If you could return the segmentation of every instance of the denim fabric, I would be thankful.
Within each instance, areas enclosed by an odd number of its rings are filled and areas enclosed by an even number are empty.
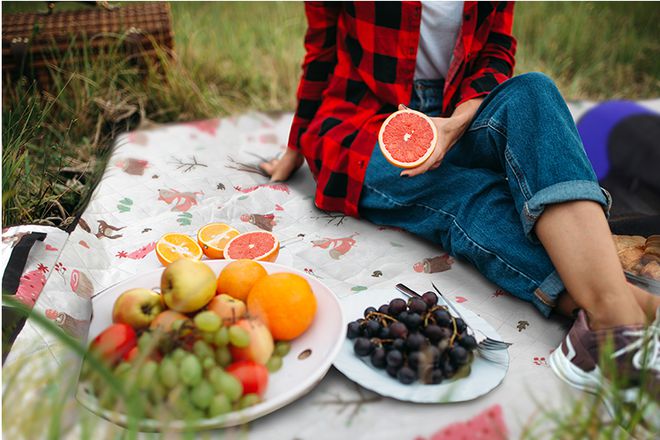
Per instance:
[[[440,245],[452,255],[468,260],[487,278],[512,294],[535,304],[545,316],[549,315],[564,287],[545,250],[535,237],[533,230],[535,223],[547,205],[574,200],[592,200],[609,210],[609,196],[602,191],[585,153],[571,115],[555,84],[543,74],[530,73],[515,77],[496,87],[482,103],[467,131],[446,155],[440,166],[419,176],[407,178],[399,176],[400,171],[385,160],[379,148],[375,148],[368,167],[359,206],[361,216],[375,223],[400,227]],[[441,82],[416,81],[409,106],[432,116],[439,114],[442,90]]]

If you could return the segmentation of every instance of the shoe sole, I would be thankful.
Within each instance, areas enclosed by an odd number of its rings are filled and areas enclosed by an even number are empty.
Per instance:
[[[601,383],[606,383],[607,381],[599,372],[598,367],[591,372],[585,372],[572,363],[563,352],[560,344],[549,356],[549,364],[554,373],[562,380],[571,386],[580,390],[593,394],[598,395],[602,400],[611,415],[614,415],[614,409],[610,400],[605,395],[606,386],[601,386]],[[566,339],[570,350],[572,349],[570,340]]]

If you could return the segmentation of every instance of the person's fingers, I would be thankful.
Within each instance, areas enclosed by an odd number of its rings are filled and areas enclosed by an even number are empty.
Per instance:
[[[263,162],[258,166],[271,177],[271,182],[278,181],[285,181],[301,166],[304,161],[304,157],[298,152],[291,150],[287,150],[280,158],[273,159],[267,162]]]
[[[271,176],[271,181],[285,181],[290,177],[294,170],[300,166],[296,156],[287,156],[280,160],[275,168]]]
[[[272,175],[277,167],[280,161],[279,159],[274,159],[272,160],[267,162],[263,162],[259,164],[259,167],[269,175],[273,176]]]
[[[281,169],[277,169],[271,176],[270,182],[278,182],[285,181],[288,177]]]
[[[421,165],[420,166],[403,171],[400,175],[403,176],[412,177],[425,173],[430,167],[430,161],[426,161]]]
[[[424,173],[430,169],[437,164],[436,169],[441,161],[444,155],[443,151],[437,148],[427,160],[417,167],[408,169],[400,173],[400,176],[404,176],[411,177],[419,175]]]
[[[276,182],[285,181],[289,178],[293,171],[292,167],[288,166],[279,166],[273,173],[271,177],[271,182]]]
[[[440,165],[442,161],[440,160],[436,162],[428,169],[431,170],[437,169]]]

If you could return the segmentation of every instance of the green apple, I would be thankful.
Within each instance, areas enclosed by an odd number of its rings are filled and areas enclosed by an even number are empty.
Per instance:
[[[183,313],[189,313],[203,308],[215,296],[216,282],[216,277],[212,269],[203,262],[182,258],[168,265],[163,272],[161,278],[161,290],[165,303],[170,309]]]
[[[161,295],[151,290],[144,288],[134,288],[126,291],[120,295],[114,303],[112,316],[114,323],[125,323],[137,330],[148,327],[154,319],[164,308]]]

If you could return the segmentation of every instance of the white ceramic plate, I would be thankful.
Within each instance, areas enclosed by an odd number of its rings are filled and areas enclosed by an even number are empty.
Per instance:
[[[409,385],[405,385],[390,377],[387,373],[372,366],[368,357],[362,358],[355,355],[353,348],[353,341],[346,338],[333,365],[350,379],[364,387],[381,395],[401,400],[422,403],[437,403],[460,402],[474,399],[487,393],[499,385],[505,376],[509,363],[508,351],[504,350],[498,352],[498,362],[489,361],[476,354],[473,361],[470,374],[464,378],[446,381],[436,385],[428,385],[417,382]],[[373,290],[358,293],[341,299],[345,320],[345,326],[350,322],[362,317],[365,309],[370,306],[377,308],[397,297],[407,299],[406,296],[394,290]],[[452,303],[470,326],[483,332],[492,338],[502,340],[496,331],[483,319],[459,304]],[[482,337],[477,331],[477,340]]]
[[[304,277],[311,285],[317,300],[317,312],[311,327],[302,335],[291,342],[291,351],[283,359],[283,367],[277,372],[270,375],[268,387],[262,402],[254,406],[218,417],[198,420],[194,422],[174,421],[167,424],[168,430],[195,429],[201,430],[234,426],[248,422],[277,410],[307,393],[324,377],[342,345],[345,335],[344,321],[341,307],[337,298],[330,289],[315,278],[295,269],[275,263],[262,263],[269,273],[284,272],[292,272]],[[111,313],[114,302],[119,295],[129,289],[137,287],[155,288],[160,286],[160,279],[163,269],[157,269],[137,276],[117,284],[95,296],[92,303],[93,313],[88,338],[89,342],[112,323]],[[101,408],[95,396],[86,390],[84,386],[78,386],[77,399],[91,411],[121,426],[127,426],[128,418],[123,414]],[[140,422],[140,429],[150,431],[158,430],[162,427],[160,421],[145,419]],[[204,261],[218,274],[229,261],[221,260]],[[307,357],[299,355],[308,350],[312,351]]]

